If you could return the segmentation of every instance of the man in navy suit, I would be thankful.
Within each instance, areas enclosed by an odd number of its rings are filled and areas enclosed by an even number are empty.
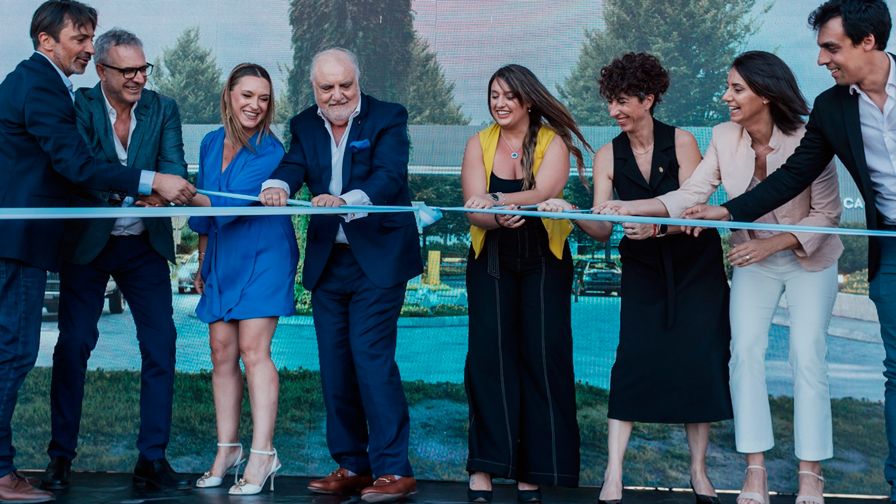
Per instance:
[[[74,185],[134,195],[155,191],[168,200],[188,204],[196,189],[180,177],[100,162],[93,158],[77,130],[70,75],[84,71],[94,51],[92,42],[97,16],[94,9],[73,0],[48,0],[34,12],[30,33],[36,52],[16,67],[0,84],[0,207],[66,207]],[[0,225],[0,324],[0,501],[41,502],[54,499],[52,494],[35,488],[15,471],[11,421],[19,389],[35,361],[39,345],[41,316],[47,270],[58,270],[62,225],[60,221],[34,220],[1,220]]]
[[[50,460],[42,486],[55,491],[69,486],[71,463],[76,454],[87,361],[99,338],[97,323],[103,308],[106,285],[112,275],[131,307],[142,359],[140,403],[140,428],[137,438],[139,457],[133,474],[136,485],[169,488],[190,488],[190,481],[172,470],[164,455],[170,437],[175,367],[176,330],[172,318],[172,296],[168,263],[176,261],[171,218],[118,218],[66,222],[65,239],[70,250],[60,268],[59,336],[54,351],[50,397],[52,434],[48,449]],[[113,29],[100,36],[95,43],[96,70],[101,81],[94,87],[77,90],[75,105],[78,127],[93,155],[104,161],[186,177],[181,121],[175,101],[144,88],[153,65],[147,64],[141,40],[126,30]],[[84,189],[72,196],[79,206],[131,206],[134,198]]]
[[[327,413],[327,443],[338,468],[327,477],[310,482],[309,489],[318,493],[341,494],[359,491],[366,502],[394,501],[416,492],[416,484],[408,458],[409,414],[395,358],[398,319],[408,280],[422,272],[418,233],[412,213],[369,214],[357,213],[345,215],[312,215],[308,229],[302,284],[312,293],[312,308],[318,343],[323,395]],[[317,54],[311,64],[311,78],[316,104],[290,120],[291,145],[277,170],[263,186],[261,200],[267,206],[281,206],[305,184],[313,195],[312,204],[321,208],[346,205],[411,205],[407,179],[408,158],[407,111],[398,104],[382,102],[360,92],[359,73],[356,56],[345,49],[330,49]]]
[[[700,205],[684,213],[695,218],[747,221],[754,220],[793,198],[811,184],[835,154],[850,173],[865,201],[866,224],[869,229],[896,230],[896,56],[885,52],[892,25],[890,13],[885,0],[829,0],[809,15],[809,23],[816,30],[819,49],[817,64],[828,68],[836,85],[817,96],[806,127],[806,132],[798,148],[785,164],[754,189],[718,207]],[[870,295],[877,308],[885,353],[885,419],[889,450],[884,469],[885,477],[891,486],[890,503],[896,503],[896,238],[871,238],[869,244],[869,267]],[[802,461],[800,467],[800,494],[820,498],[822,482],[819,463]],[[753,490],[761,487],[761,482],[748,482]],[[754,478],[765,478],[764,474],[753,471]]]

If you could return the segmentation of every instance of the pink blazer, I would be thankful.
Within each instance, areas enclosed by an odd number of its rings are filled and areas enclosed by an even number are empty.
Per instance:
[[[704,158],[687,181],[677,190],[658,197],[667,209],[670,216],[679,217],[686,209],[698,204],[705,203],[721,183],[730,199],[742,194],[746,191],[754,172],[755,154],[751,146],[751,139],[744,128],[734,122],[726,122],[713,127],[711,142]],[[835,163],[831,161],[821,175],[806,189],[793,199],[771,212],[779,223],[812,226],[838,226],[842,209]],[[835,263],[844,249],[839,236],[810,233],[793,233],[801,245],[793,251],[803,268],[809,271],[820,271]],[[767,155],[767,170],[769,175],[780,167],[795,150],[806,130],[802,127],[791,135],[785,135],[775,126],[769,145],[773,150]],[[733,246],[751,239],[745,230],[731,232],[730,242]]]

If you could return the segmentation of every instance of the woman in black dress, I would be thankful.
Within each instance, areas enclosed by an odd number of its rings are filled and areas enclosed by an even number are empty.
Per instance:
[[[732,418],[727,366],[729,355],[728,285],[722,261],[721,243],[717,232],[703,232],[697,239],[667,226],[626,223],[619,250],[623,265],[619,347],[611,375],[608,417],[608,462],[599,501],[620,501],[622,493],[622,461],[634,422],[685,423],[691,457],[690,477],[699,502],[718,502],[704,464],[711,422]],[[653,55],[628,53],[601,69],[600,93],[608,102],[609,112],[623,132],[599,150],[594,158],[594,206],[613,198],[614,190],[620,200],[651,198],[676,189],[691,175],[701,158],[695,138],[689,133],[655,120],[652,113],[669,85],[668,74]],[[583,230],[599,241],[608,241],[612,231],[611,223],[578,221]],[[549,200],[539,207],[544,210],[566,210],[571,206],[563,200]]]

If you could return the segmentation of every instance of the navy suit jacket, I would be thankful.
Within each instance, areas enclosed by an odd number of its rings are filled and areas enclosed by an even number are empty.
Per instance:
[[[21,63],[0,83],[0,207],[61,207],[69,204],[72,189],[75,184],[100,190],[114,190],[136,195],[140,178],[140,170],[100,162],[92,157],[77,129],[74,108],[70,95],[53,65],[41,55],[36,54]],[[57,271],[63,228],[62,220],[0,220],[0,258],[17,260],[38,268]]]
[[[352,253],[369,280],[380,288],[393,287],[422,273],[419,238],[413,213],[398,213],[372,214],[346,223],[339,215],[313,215],[307,232],[303,280],[306,289],[313,290],[326,266],[340,223],[351,246]],[[401,105],[383,102],[362,94],[360,114],[353,119],[346,147],[343,168],[343,193],[356,189],[364,191],[374,205],[410,205],[407,171],[409,156],[409,140],[407,130],[407,111]],[[331,139],[315,105],[295,116],[290,123],[291,141],[290,148],[271,178],[285,181],[294,195],[305,183],[313,195],[328,193],[332,170]]]
[[[175,101],[145,88],[133,114],[137,122],[129,143],[127,166],[134,169],[143,169],[187,177],[180,115]],[[95,158],[112,163],[119,163],[113,138],[114,130],[106,109],[104,97],[99,82],[95,87],[79,89],[76,93],[75,109],[79,130]],[[91,219],[82,221],[67,221],[65,239],[72,252],[66,254],[66,259],[78,264],[86,264],[93,260],[107,244],[115,219]],[[143,222],[151,245],[157,252],[171,262],[176,261],[171,218],[144,218]],[[89,190],[80,190],[75,194],[73,204],[80,206],[108,206],[109,193]]]
[[[876,208],[875,196],[866,161],[859,114],[858,96],[851,93],[848,86],[837,85],[825,91],[816,98],[806,126],[806,133],[795,151],[780,168],[752,190],[723,204],[729,211],[734,220],[751,221],[780,206],[796,196],[812,183],[823,171],[834,155],[838,157],[852,177],[865,202],[866,225],[867,229],[878,229],[883,221]],[[880,260],[879,238],[872,237],[869,241],[869,280],[874,278],[879,268]]]

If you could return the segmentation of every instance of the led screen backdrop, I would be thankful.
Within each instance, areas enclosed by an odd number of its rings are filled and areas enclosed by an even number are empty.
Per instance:
[[[816,0],[675,0],[581,1],[341,0],[169,1],[95,0],[100,16],[97,34],[116,26],[131,30],[143,39],[147,58],[158,66],[149,86],[177,99],[183,116],[186,156],[194,171],[201,137],[218,123],[217,100],[223,78],[236,63],[250,61],[264,65],[274,77],[280,125],[311,101],[307,66],[314,51],[338,44],[359,54],[364,91],[408,106],[411,119],[411,186],[415,199],[441,205],[461,204],[459,169],[465,139],[491,120],[486,105],[486,84],[491,73],[506,62],[529,67],[572,111],[596,148],[618,133],[597,94],[594,76],[613,56],[629,49],[657,53],[672,75],[671,89],[656,115],[693,132],[705,150],[712,125],[727,120],[727,110],[719,100],[730,59],[745,49],[772,50],[792,67],[809,102],[833,83],[827,71],[816,66],[815,37],[805,21]],[[430,269],[410,284],[399,330],[398,360],[411,402],[413,459],[419,478],[464,479],[467,406],[462,387],[467,331],[464,271],[468,235],[464,218],[451,215],[422,234]],[[883,493],[882,347],[874,309],[867,296],[865,239],[848,237],[840,263],[841,287],[828,340],[836,457],[825,466],[828,492]],[[105,312],[100,323],[100,341],[91,358],[77,470],[129,470],[135,455],[139,354],[126,301],[123,314]],[[174,436],[168,453],[177,469],[202,473],[210,463],[214,448],[214,421],[210,391],[207,329],[193,314],[199,296],[189,292],[189,276],[195,265],[196,237],[176,218],[179,264],[171,267],[178,338],[178,372]],[[324,438],[315,338],[306,293],[299,286],[295,295],[299,315],[281,321],[273,345],[274,361],[283,373],[277,444],[289,473],[322,475],[331,469]],[[606,394],[618,336],[619,297],[612,292],[576,296],[572,314],[583,462],[583,484],[599,484],[605,460]],[[791,432],[792,382],[788,358],[788,313],[783,303],[770,336],[767,365],[778,444],[770,453],[772,489],[795,489]],[[58,333],[48,297],[37,370],[30,377],[16,416],[16,440],[22,467],[43,467],[49,428],[47,397],[53,346]],[[629,484],[687,486],[687,448],[680,427],[637,426],[625,482]],[[33,51],[27,32],[36,1],[0,0],[6,23],[0,35],[0,74],[5,74]],[[715,426],[710,453],[711,476],[720,488],[740,487],[742,459],[734,451],[731,421]],[[863,202],[841,168],[843,219],[847,225],[863,227]],[[570,242],[581,269],[595,258],[618,259],[615,247],[602,248],[576,232]],[[581,206],[590,198],[572,175],[567,194]],[[92,64],[84,75],[72,78],[76,86],[93,86],[97,81]],[[303,221],[296,219],[297,237],[302,242]],[[246,415],[244,440],[250,431]]]

